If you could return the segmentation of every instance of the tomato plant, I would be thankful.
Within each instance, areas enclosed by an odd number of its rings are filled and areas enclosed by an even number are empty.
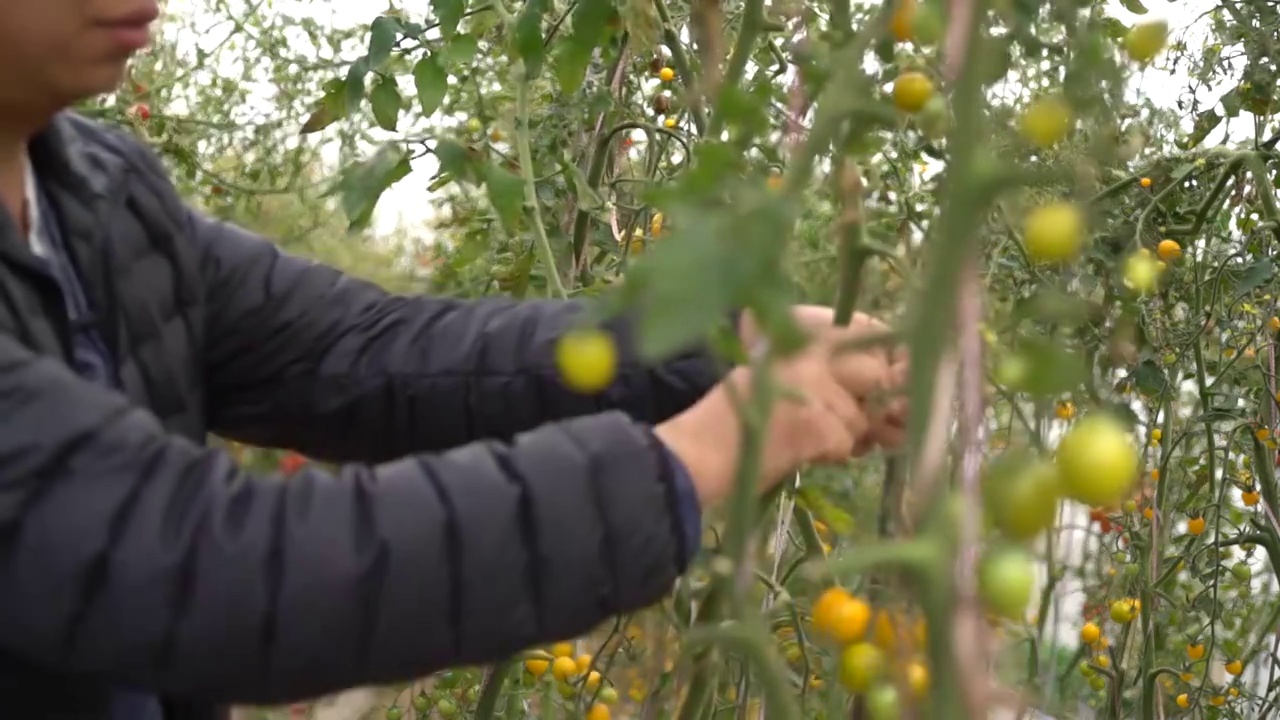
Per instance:
[[[435,0],[370,8],[361,25],[337,29],[230,0],[209,0],[207,8],[241,23],[194,54],[168,39],[136,65],[132,84],[87,110],[146,137],[173,165],[181,192],[202,207],[400,292],[590,299],[601,312],[642,306],[641,350],[651,359],[710,336],[732,308],[751,308],[777,346],[795,336],[785,309],[793,301],[835,304],[843,320],[856,308],[889,320],[912,353],[908,448],[837,469],[806,470],[783,493],[710,516],[702,555],[661,606],[490,668],[459,668],[387,692],[382,706],[422,717],[620,717],[921,718],[986,717],[1011,686],[1047,715],[1121,717],[1272,717],[1280,704],[1272,632],[1280,616],[1274,564],[1280,557],[1276,479],[1277,201],[1274,41],[1280,10],[1253,0],[1157,16],[1142,0],[1033,2],[673,0]],[[613,377],[615,350],[586,327],[557,348],[565,382],[589,392]],[[373,226],[380,199],[415,183],[432,226],[387,232]],[[268,449],[232,447],[243,463],[287,475],[307,460]],[[177,31],[197,21],[175,15]]]

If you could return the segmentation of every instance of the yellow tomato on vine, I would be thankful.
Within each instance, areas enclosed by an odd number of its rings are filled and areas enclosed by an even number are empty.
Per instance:
[[[893,87],[892,94],[895,105],[898,109],[908,113],[916,113],[922,110],[934,95],[934,86],[932,81],[923,73],[916,71],[907,71],[898,76]]]

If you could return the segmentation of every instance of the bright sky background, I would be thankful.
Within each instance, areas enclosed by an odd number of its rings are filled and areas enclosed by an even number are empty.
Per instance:
[[[389,231],[399,223],[417,224],[429,218],[431,210],[427,185],[435,165],[433,157],[427,156],[416,164],[417,171],[395,185],[384,194],[376,212],[374,226],[380,231]],[[356,0],[275,0],[266,4],[272,11],[293,14],[309,14],[320,23],[340,27],[364,26],[387,5],[382,1]],[[1175,37],[1198,17],[1216,5],[1208,0],[1184,0],[1180,2],[1163,2],[1159,0],[1143,0],[1149,10],[1147,18],[1163,17],[1169,20]],[[1135,80],[1135,90],[1147,94],[1161,106],[1171,105],[1186,85],[1185,77],[1151,70]],[[227,23],[222,23],[217,31],[197,37],[179,38],[179,44],[193,49],[196,43],[209,47],[223,37],[230,28]],[[169,10],[185,14],[208,5],[207,0],[169,0]],[[1113,0],[1112,16],[1130,23],[1137,17],[1129,13]],[[409,3],[396,3],[416,12],[418,7],[427,5],[425,0]],[[211,25],[225,19],[207,14],[208,22],[201,21],[200,25]]]

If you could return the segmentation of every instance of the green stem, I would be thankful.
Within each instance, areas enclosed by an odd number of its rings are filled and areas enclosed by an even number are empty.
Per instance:
[[[721,82],[720,93],[722,97],[727,93],[737,91],[747,65],[762,31],[764,22],[763,0],[747,0],[743,8],[740,28],[737,39],[729,57],[726,70]],[[717,106],[704,135],[713,140],[718,138],[724,127],[724,113]]]
[[[481,690],[477,703],[476,711],[474,716],[475,720],[491,720],[493,716],[506,679],[517,663],[515,659],[509,659],[493,666],[490,671]]]
[[[1209,214],[1218,203],[1230,180],[1235,177],[1246,156],[1242,154],[1232,158],[1223,169],[1209,194],[1197,209],[1191,225],[1185,228],[1177,227],[1168,229],[1170,235],[1183,235],[1194,237],[1199,233]]]
[[[554,252],[547,235],[537,194],[530,142],[529,122],[530,116],[529,81],[526,77],[523,59],[515,62],[516,96],[516,141],[521,173],[524,183],[525,201],[533,215],[534,227],[550,290],[560,299],[568,299],[568,294],[561,280]]]
[[[693,69],[684,50],[682,41],[676,30],[669,11],[664,0],[654,0],[654,5],[662,25],[664,44],[670,49],[672,67],[677,72],[677,76],[686,88],[691,86],[695,76]],[[699,135],[704,135],[707,121],[699,99],[695,97],[690,97],[690,113]]]

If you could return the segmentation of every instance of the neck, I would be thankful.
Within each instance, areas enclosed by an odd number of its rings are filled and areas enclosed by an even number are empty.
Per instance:
[[[29,142],[48,120],[39,121],[20,119],[21,115],[0,109],[0,205],[14,219],[25,235],[27,226],[27,220],[25,210],[25,166]]]

